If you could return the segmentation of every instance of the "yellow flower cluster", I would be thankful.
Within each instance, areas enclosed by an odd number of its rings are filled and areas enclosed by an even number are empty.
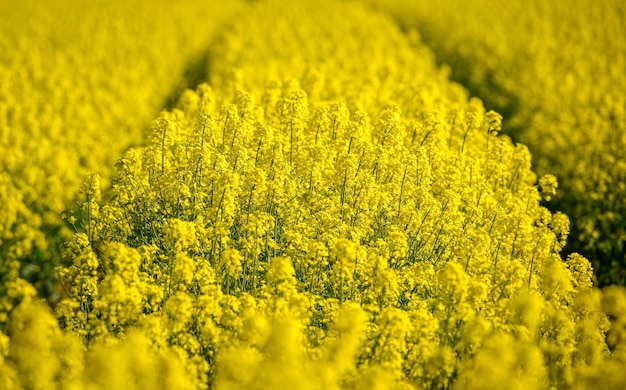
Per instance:
[[[7,327],[11,336],[10,343],[0,339],[2,358],[0,365],[0,386],[4,389],[69,389],[73,390],[92,389],[187,389],[194,388],[195,383],[187,373],[183,365],[186,360],[169,347],[155,348],[147,336],[137,331],[130,331],[123,342],[113,341],[108,344],[101,344],[88,350],[84,346],[79,337],[62,331],[48,307],[39,302],[24,300],[11,314]]]
[[[70,266],[62,271],[69,286],[81,286],[85,261],[95,255],[99,265],[86,289],[73,291],[57,308],[61,321],[91,345],[110,342],[138,328],[156,345],[182,351],[197,384],[231,388],[294,386],[314,388],[396,386],[442,387],[514,384],[520,387],[572,386],[601,368],[611,352],[602,339],[609,323],[590,289],[592,274],[588,261],[575,253],[564,262],[559,255],[569,231],[568,219],[539,205],[541,198],[553,195],[557,184],[553,175],[535,179],[528,150],[499,135],[502,119],[448,80],[419,41],[407,39],[389,20],[358,5],[325,3],[323,7],[272,2],[256,5],[221,36],[211,53],[212,83],[184,93],[177,107],[154,120],[146,147],[131,149],[119,162],[110,200],[99,204],[86,198],[88,246],[83,233],[77,234],[66,254]],[[484,370],[496,357],[506,362],[498,374],[485,378]],[[590,347],[577,340],[595,340]]]
[[[506,129],[530,147],[539,173],[555,173],[563,187],[556,196],[555,207],[564,211],[573,218],[571,250],[584,252],[593,262],[600,285],[626,284],[626,155],[624,146],[626,142],[626,76],[626,30],[624,26],[626,14],[622,0],[568,2],[474,0],[418,1],[375,0],[370,2],[392,13],[403,26],[419,30],[441,60],[452,67],[454,76],[507,118]]]
[[[517,388],[525,389],[605,387],[618,389],[626,386],[626,290],[617,286],[602,292],[594,288],[591,263],[580,254],[561,255],[571,229],[567,215],[544,208],[541,202],[557,195],[557,177],[532,172],[530,150],[501,134],[503,118],[449,79],[448,70],[436,66],[434,56],[415,33],[404,34],[390,18],[357,2],[267,0],[251,4],[207,46],[206,83],[182,92],[176,104],[153,119],[141,145],[128,148],[114,166],[115,174],[100,166],[124,148],[113,124],[101,140],[85,140],[85,147],[104,142],[114,146],[98,161],[77,165],[72,175],[95,169],[77,187],[78,208],[65,216],[77,231],[65,243],[58,272],[64,296],[51,311],[36,298],[38,292],[19,275],[19,256],[1,255],[3,296],[0,302],[0,388],[126,389],[130,388],[307,389]],[[109,120],[137,129],[147,118],[126,99],[118,116]],[[195,31],[198,47],[214,34],[214,24],[203,29],[189,22],[181,31]],[[178,8],[181,17],[200,18],[189,4]],[[129,99],[152,101],[126,87]],[[165,50],[141,60],[149,63],[170,53]],[[89,150],[69,148],[90,158]],[[172,32],[171,26],[150,33]]]
[[[0,5],[0,222],[0,329],[4,328],[6,316],[21,297],[30,295],[27,280],[44,296],[55,302],[62,293],[54,281],[53,268],[59,263],[61,243],[72,235],[60,215],[76,199],[82,178],[89,171],[99,171],[106,188],[114,172],[112,166],[126,148],[142,141],[146,125],[158,112],[180,85],[203,77],[206,60],[190,65],[189,58],[204,58],[203,51],[214,32],[239,9],[239,4],[200,6],[192,1],[169,2],[156,0],[148,6],[140,1],[115,1],[89,6],[80,1],[51,0],[44,2],[28,0],[15,2],[3,0]],[[98,189],[98,182],[92,182],[91,189]],[[77,224],[73,216],[69,223]]]

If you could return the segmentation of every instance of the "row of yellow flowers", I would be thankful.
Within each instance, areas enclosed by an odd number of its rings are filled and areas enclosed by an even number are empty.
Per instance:
[[[555,207],[567,213],[572,219],[572,237],[567,251],[580,251],[592,260],[600,284],[626,284],[626,148],[626,78],[623,73],[626,68],[626,8],[621,0],[593,1],[588,0],[547,2],[538,0],[525,1],[474,0],[416,1],[374,0],[378,7],[392,14],[406,28],[416,28],[437,54],[439,60],[452,66],[454,76],[506,117],[505,128],[531,149],[537,171],[555,173],[562,186],[556,198]]]
[[[448,79],[448,71],[437,67],[432,53],[415,34],[404,34],[389,18],[358,3],[264,1],[246,5],[233,23],[218,33],[207,54],[208,83],[183,93],[174,109],[162,112],[152,123],[142,146],[130,147],[115,164],[111,189],[107,184],[108,169],[98,167],[82,181],[79,206],[64,216],[76,232],[66,243],[58,272],[64,295],[53,311],[38,301],[34,288],[15,275],[9,284],[0,339],[0,388],[313,388],[585,388],[591,385],[618,389],[626,383],[626,293],[622,288],[594,289],[590,261],[577,253],[562,257],[571,225],[565,213],[551,212],[541,204],[558,194],[556,177],[532,173],[529,149],[501,134],[502,118]],[[143,123],[139,113],[126,111],[129,122]]]
[[[24,1],[0,2],[0,211],[0,329],[27,281],[52,302],[59,299],[59,292],[52,278],[54,265],[59,263],[61,243],[72,235],[60,216],[78,197],[78,190],[85,173],[98,170],[106,186],[114,172],[113,165],[126,148],[143,140],[149,121],[158,113],[169,94],[188,78],[196,77],[189,66],[190,58],[202,57],[215,31],[234,15],[239,6],[234,2],[228,6],[203,6],[191,1],[181,1],[172,6],[166,1],[151,2],[150,7],[139,1],[118,1],[87,5],[81,1]]]

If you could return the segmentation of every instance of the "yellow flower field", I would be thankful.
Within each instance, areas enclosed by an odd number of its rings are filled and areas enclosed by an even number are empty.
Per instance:
[[[626,197],[626,92],[626,24],[626,8],[622,0],[530,1],[470,0],[418,1],[375,0],[377,7],[391,13],[403,27],[418,29],[440,60],[452,66],[453,75],[488,104],[506,116],[505,126],[509,132],[531,149],[537,172],[555,174],[562,185],[552,208],[565,211],[572,219],[572,236],[566,250],[583,252],[592,261],[600,285],[626,284]]]
[[[626,388],[626,290],[621,286],[595,287],[594,266],[605,257],[586,257],[571,250],[570,225],[575,233],[590,214],[558,212],[560,207],[602,207],[570,192],[585,177],[562,174],[572,161],[546,159],[556,148],[540,149],[540,133],[524,129],[532,119],[550,112],[521,97],[515,106],[494,103],[502,86],[477,77],[466,88],[450,79],[464,63],[493,70],[488,58],[478,55],[442,66],[418,31],[430,31],[426,41],[440,53],[454,53],[440,48],[460,35],[439,33],[440,14],[428,18],[416,2],[403,15],[397,3],[262,0],[253,2],[88,2],[58,0],[41,5],[33,1],[1,3],[0,72],[0,313],[0,389],[279,389]],[[468,48],[492,42],[477,33]],[[596,101],[585,101],[580,111],[597,109]],[[481,94],[502,113],[485,108]],[[569,131],[584,131],[573,121]],[[518,139],[528,139],[532,152]]]

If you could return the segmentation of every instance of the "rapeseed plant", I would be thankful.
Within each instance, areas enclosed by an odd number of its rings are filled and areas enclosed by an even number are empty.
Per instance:
[[[624,217],[626,213],[624,135],[626,120],[626,79],[623,74],[626,63],[626,30],[623,23],[626,13],[622,2],[612,0],[599,3],[591,1],[565,2],[520,1],[506,2],[489,0],[430,2],[403,2],[391,0],[367,1],[391,13],[406,29],[417,28],[441,61],[451,65],[455,77],[507,118],[507,132],[530,147],[533,153],[537,172],[554,174],[562,185],[560,191],[545,195],[554,198],[553,208],[562,210],[572,217],[572,235],[566,251],[584,253],[593,263],[599,285],[626,284],[626,259]]]
[[[6,312],[7,335],[0,333],[0,381],[5,387],[118,388],[392,388],[577,387],[597,380],[616,389],[623,383],[625,296],[622,287],[601,292],[592,286],[592,266],[581,254],[562,255],[570,228],[568,216],[543,207],[559,184],[553,175],[538,177],[532,170],[529,149],[500,134],[503,118],[450,80],[415,33],[406,37],[390,19],[358,3],[267,1],[253,4],[211,45],[211,79],[192,90],[186,90],[172,109],[163,111],[151,124],[144,144],[129,148],[117,162],[110,190],[95,173],[86,175],[76,209],[65,216],[77,231],[64,245],[62,265],[57,268],[66,294],[52,313],[37,301],[35,288],[18,277],[6,284],[22,294]],[[35,350],[42,351],[39,359],[29,359]]]
[[[14,288],[24,280],[30,283],[53,304],[64,294],[54,276],[54,267],[60,263],[60,246],[72,233],[59,215],[76,201],[83,176],[90,171],[97,171],[106,188],[114,172],[112,166],[125,149],[142,141],[145,126],[160,110],[169,93],[181,83],[190,58],[199,56],[215,32],[239,7],[239,3],[231,2],[226,6],[202,6],[185,0],[174,5],[162,1],[152,2],[149,7],[139,1],[111,2],[101,6],[87,6],[80,1],[47,1],[45,5],[28,0],[19,2],[3,1],[0,5],[0,75],[0,209],[0,331],[4,331],[4,319],[25,292]]]
[[[321,387],[323,383],[301,376],[302,368],[321,364],[333,339],[332,329],[342,306],[357,305],[367,316],[363,337],[346,371],[332,375],[334,386],[350,387],[383,376],[388,384],[447,387],[480,378],[481,361],[503,345],[511,351],[510,363],[491,384],[516,383],[537,387],[573,384],[583,361],[601,362],[610,351],[605,347],[590,351],[596,358],[578,352],[577,334],[600,340],[606,328],[584,322],[586,309],[580,298],[590,287],[592,276],[588,261],[578,254],[565,261],[560,256],[569,225],[564,214],[553,214],[539,203],[553,195],[558,182],[550,175],[537,182],[527,148],[500,134],[501,118],[453,84],[434,66],[432,56],[425,56],[387,20],[356,4],[330,4],[302,19],[294,39],[292,29],[261,29],[270,14],[282,24],[308,12],[304,5],[259,4],[223,35],[214,49],[215,82],[185,93],[177,108],[156,118],[146,147],[131,150],[120,162],[110,201],[97,207],[102,211],[89,222],[94,225],[93,251],[102,255],[113,241],[145,253],[138,274],[147,291],[162,291],[157,297],[144,295],[142,315],[160,323],[154,344],[180,348],[197,364],[194,371],[208,375],[208,382],[223,386],[280,386],[297,383],[301,386]],[[140,323],[101,323],[108,315],[101,308],[120,307],[131,320],[134,304],[121,305],[100,294],[79,329],[87,341],[116,337]],[[325,65],[367,62],[370,66],[359,73],[335,72],[333,85],[326,87]],[[336,42],[345,31],[370,37],[343,43],[341,54],[329,55],[321,42]],[[293,46],[282,55],[272,51],[268,74],[253,61],[280,44]],[[264,335],[252,345],[246,345],[246,322],[263,323]],[[237,383],[233,357],[246,356],[247,374]],[[302,90],[315,65],[319,84],[311,91]],[[316,36],[316,49],[304,60],[309,40],[295,38]],[[394,49],[371,58],[364,41],[374,50]],[[372,26],[387,34],[367,35]],[[80,316],[65,310],[66,322]],[[76,307],[77,296],[71,296],[66,305]],[[114,296],[128,296],[121,289]],[[341,23],[330,15],[342,15]],[[424,319],[419,327],[412,319]]]

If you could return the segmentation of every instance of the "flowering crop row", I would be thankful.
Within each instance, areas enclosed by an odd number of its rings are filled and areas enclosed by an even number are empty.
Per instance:
[[[474,0],[470,1],[406,2],[381,0],[375,2],[381,8],[393,13],[404,26],[418,28],[441,60],[451,65],[455,76],[487,102],[508,117],[506,127],[531,149],[538,172],[553,172],[559,179],[563,189],[557,194],[555,205],[572,217],[572,237],[568,250],[581,251],[592,260],[600,285],[626,284],[626,148],[626,78],[623,73],[626,68],[626,9],[620,0],[567,2]]]
[[[220,32],[208,50],[207,82],[183,93],[173,109],[163,111],[151,124],[142,145],[129,148],[115,164],[110,189],[97,172],[86,175],[79,192],[78,207],[64,216],[75,232],[65,243],[58,272],[64,295],[51,312],[21,278],[14,278],[0,335],[0,388],[219,388],[228,389],[303,388],[584,388],[592,385],[619,389],[626,383],[626,292],[623,288],[594,289],[590,261],[576,253],[562,257],[570,228],[568,216],[541,206],[556,195],[557,179],[549,173],[539,178],[532,172],[529,149],[501,134],[502,118],[448,79],[448,72],[436,66],[432,52],[413,34],[406,35],[388,18],[358,3],[322,1],[264,1],[246,5],[238,19]],[[140,113],[126,111],[125,115],[141,123]]]
[[[163,1],[152,2],[150,8],[137,1],[121,1],[89,6],[79,1],[46,1],[45,7],[37,1],[1,1],[0,9],[0,147],[0,328],[24,286],[23,280],[31,281],[42,295],[58,300],[58,294],[52,281],[52,269],[59,259],[59,245],[72,234],[60,217],[62,211],[74,204],[83,175],[97,169],[106,183],[113,173],[112,165],[126,148],[141,141],[147,123],[157,114],[167,95],[179,83],[190,58],[204,50],[213,33],[237,8],[235,3],[227,7],[199,7],[191,2],[179,2],[174,7]],[[136,14],[145,14],[144,22],[136,22]],[[204,23],[210,15],[215,22]],[[195,23],[187,22],[195,17]]]

